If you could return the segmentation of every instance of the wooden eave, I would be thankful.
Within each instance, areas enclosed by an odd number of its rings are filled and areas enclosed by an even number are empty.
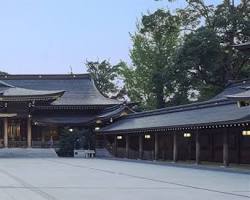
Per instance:
[[[61,105],[49,104],[51,105],[41,106],[36,106],[35,109],[38,110],[56,110],[67,109],[65,110],[70,109],[68,110],[73,109],[84,110],[89,109],[87,110],[94,109],[99,110],[108,107],[108,105]]]
[[[129,129],[121,130],[115,131],[117,130],[111,131],[103,131],[101,130],[96,132],[104,134],[121,134],[140,133],[159,132],[165,132],[166,134],[170,131],[189,131],[193,130],[210,129],[223,128],[242,127],[249,126],[250,124],[250,119],[248,120],[230,121],[209,123],[201,124],[194,124],[177,126],[159,127],[155,127],[136,129]]]

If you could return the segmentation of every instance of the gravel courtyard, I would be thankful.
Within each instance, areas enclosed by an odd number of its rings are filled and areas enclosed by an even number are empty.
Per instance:
[[[96,159],[67,159],[60,158],[56,159],[0,159],[0,200],[11,200],[15,199],[22,200],[94,200],[152,200],[170,199],[183,200],[188,199],[197,200],[209,200],[214,199],[219,200],[250,199],[250,175],[239,174],[192,169],[180,168],[128,162]]]

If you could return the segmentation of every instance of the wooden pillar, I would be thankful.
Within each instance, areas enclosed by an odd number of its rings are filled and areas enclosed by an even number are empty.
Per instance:
[[[107,146],[107,138],[105,133],[103,136],[103,144],[106,149]]]
[[[8,145],[8,118],[4,118],[4,147],[6,147],[7,149]]]
[[[41,131],[41,136],[42,148],[45,144],[45,132],[43,131]]]
[[[115,158],[117,155],[117,135],[115,135],[114,140],[114,153],[113,151]]]
[[[177,134],[178,133],[174,132],[173,139],[173,161],[176,162],[177,162],[178,158],[178,147],[177,138]]]
[[[196,164],[200,164],[200,139],[199,136],[200,138],[199,134],[200,134],[198,130],[197,129],[195,137],[196,139]]]
[[[158,133],[155,133],[154,148],[154,159],[157,160],[158,159],[159,145],[158,137],[159,137]]]
[[[229,148],[228,139],[229,141],[228,135],[228,131],[226,128],[223,132],[223,163],[225,167],[229,166]]]
[[[241,164],[241,142],[242,132],[240,129],[240,134],[237,133],[237,140],[236,138],[237,142],[237,163],[240,164]]]
[[[215,152],[214,145],[214,134],[210,132],[209,133],[210,150],[210,161],[213,162],[214,162],[214,150]]]
[[[27,122],[27,147],[30,148],[31,148],[32,140],[31,124],[31,119],[32,118],[28,117]]]
[[[143,157],[143,136],[141,133],[139,136],[139,158],[142,159]]]
[[[129,158],[129,136],[130,135],[126,134],[126,157]]]

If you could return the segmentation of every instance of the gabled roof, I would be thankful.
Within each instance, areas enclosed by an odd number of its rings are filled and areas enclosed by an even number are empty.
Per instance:
[[[65,91],[65,92],[60,99],[59,97],[56,101],[52,102],[52,105],[60,106],[63,105],[71,106],[72,105],[81,105],[79,106],[91,105],[95,106],[99,105],[103,106],[108,105],[114,105],[122,103],[116,100],[107,98],[102,95],[97,89],[94,84],[94,83],[89,74],[77,74],[71,75],[73,74],[64,75],[56,74],[54,75],[1,75],[0,80],[6,84],[19,88],[25,88],[27,93],[29,89],[30,90],[39,91],[42,93],[42,91]]]

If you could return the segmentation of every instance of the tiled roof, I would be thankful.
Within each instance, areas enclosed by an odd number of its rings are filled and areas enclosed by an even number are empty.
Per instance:
[[[232,81],[231,81],[225,89],[220,93],[210,100],[226,99],[227,97],[225,96],[229,95],[233,95],[238,93],[245,92],[247,88],[248,90],[250,86],[250,79],[244,79],[246,80]]]
[[[75,74],[73,75],[1,75],[0,80],[6,84],[16,87],[23,88],[31,90],[39,90],[39,91],[43,90],[56,91],[61,90],[65,91],[64,95],[60,98],[52,103],[54,105],[94,105],[92,106],[99,105],[114,105],[122,103],[116,100],[107,98],[102,95],[97,89],[92,80],[89,74]]]
[[[186,110],[182,111],[170,112],[142,116],[133,114],[120,120],[109,126],[103,128],[101,132],[112,132],[127,131],[135,129],[140,129],[163,128],[186,127],[201,125],[222,124],[229,122],[242,122],[246,120],[250,120],[250,107],[243,107],[239,108],[236,104],[229,103],[231,104],[218,105],[195,109]]]
[[[133,132],[137,130],[145,130],[149,129],[185,127],[199,126],[227,124],[231,123],[250,122],[250,106],[242,107],[238,107],[236,101],[234,100],[227,99],[227,95],[237,94],[239,92],[246,91],[250,84],[250,80],[244,80],[246,81],[235,82],[229,85],[222,93],[218,95],[214,98],[208,101],[173,107],[132,114],[122,118],[114,123],[101,129],[100,131],[106,133]]]
[[[240,100],[250,100],[250,90],[249,89],[243,92],[231,95],[227,95],[227,98],[231,99]]]
[[[121,105],[118,105],[108,108],[105,109],[100,113],[99,114],[97,117],[101,119],[104,118],[114,117],[121,114],[127,107],[127,106],[123,104],[119,104]]]
[[[62,93],[65,91],[61,90],[54,90],[56,91],[48,90],[36,90],[20,88],[14,87],[13,87],[0,91],[0,96],[7,97],[5,96],[12,97],[17,96],[21,97],[26,96],[37,96],[52,95]]]

